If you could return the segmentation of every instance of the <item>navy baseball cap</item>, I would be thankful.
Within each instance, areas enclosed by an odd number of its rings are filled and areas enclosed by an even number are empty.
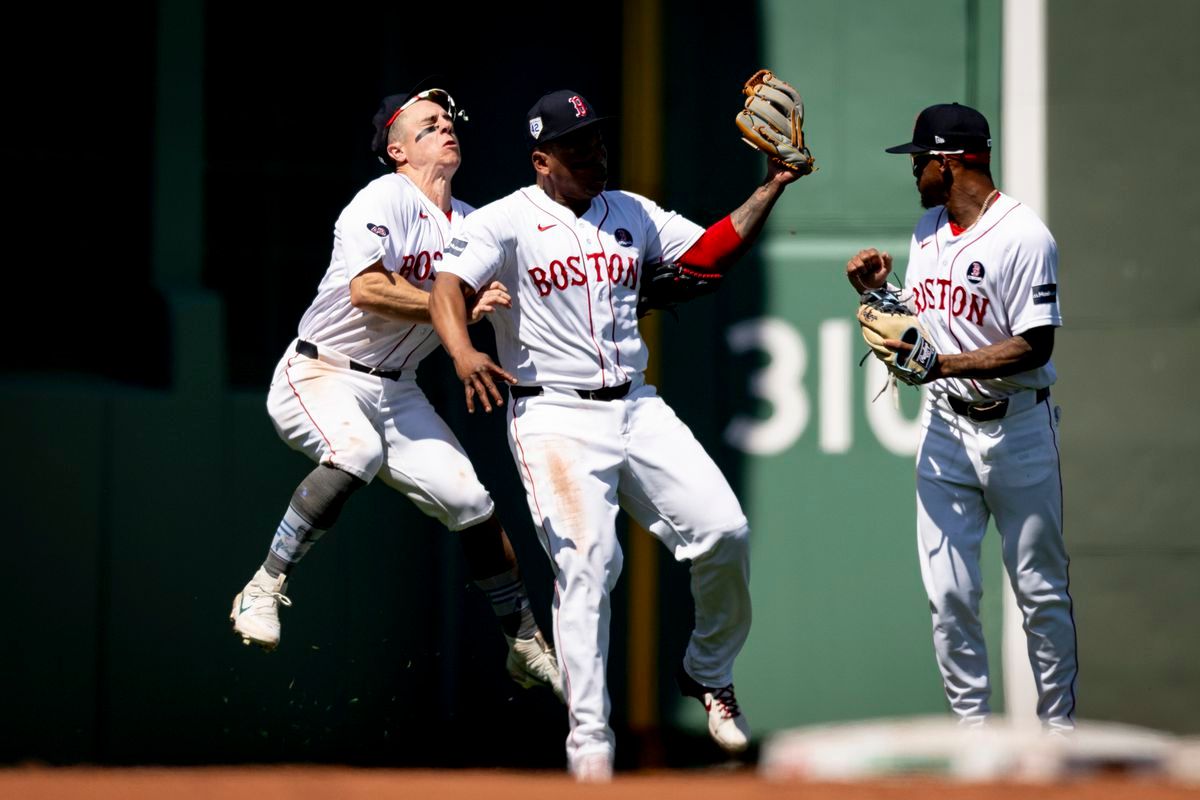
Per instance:
[[[437,88],[438,83],[444,83],[439,76],[429,76],[416,84],[407,92],[385,96],[381,102],[380,106],[373,118],[374,133],[371,145],[372,151],[386,164],[386,151],[389,129],[401,112],[420,100],[429,100],[438,104],[445,108],[452,118],[466,120],[466,114],[457,108],[452,97],[445,89]]]
[[[528,135],[528,143],[532,147],[550,142],[576,130],[608,118],[598,116],[589,102],[580,93],[567,89],[547,93],[542,96],[527,113]]]
[[[884,152],[900,154],[913,154],[933,151],[947,153],[961,152],[966,153],[990,151],[992,144],[987,120],[978,110],[956,103],[932,105],[921,111],[916,120],[911,142],[887,148]]]

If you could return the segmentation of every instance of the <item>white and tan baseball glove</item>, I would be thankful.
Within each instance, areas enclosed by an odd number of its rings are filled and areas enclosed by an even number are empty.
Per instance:
[[[800,94],[793,86],[766,69],[760,69],[745,82],[742,93],[746,95],[743,110],[737,114],[735,121],[746,143],[770,156],[787,168],[806,176],[815,170],[815,160],[805,144],[803,131],[804,107]]]

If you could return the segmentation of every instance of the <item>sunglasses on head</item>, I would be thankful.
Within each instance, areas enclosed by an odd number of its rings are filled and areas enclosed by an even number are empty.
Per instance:
[[[385,124],[385,128],[390,127],[402,112],[417,102],[428,99],[444,105],[451,119],[455,120],[470,121],[465,111],[458,109],[451,95],[445,90],[438,88],[432,88],[413,95],[392,114]]]

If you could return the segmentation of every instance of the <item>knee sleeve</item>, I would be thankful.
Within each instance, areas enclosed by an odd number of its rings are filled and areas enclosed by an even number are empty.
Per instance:
[[[335,524],[347,499],[358,489],[365,485],[364,481],[344,471],[324,465],[320,465],[310,472],[295,490],[289,505],[313,527],[322,530],[328,530]]]

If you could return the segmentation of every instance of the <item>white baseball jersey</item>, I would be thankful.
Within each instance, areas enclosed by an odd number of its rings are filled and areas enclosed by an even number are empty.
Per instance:
[[[732,683],[733,662],[746,639],[750,624],[748,523],[733,490],[693,434],[643,378],[648,353],[637,329],[636,304],[643,265],[680,258],[704,232],[700,227],[638,195],[619,191],[601,192],[580,218],[536,187],[528,187],[477,210],[451,244],[439,269],[457,275],[476,290],[490,280],[502,280],[513,295],[513,307],[492,313],[501,364],[524,385],[543,387],[541,394],[514,397],[508,406],[510,448],[523,482],[534,523],[556,568],[555,638],[569,712],[568,762],[576,773],[591,756],[604,756],[611,763],[616,740],[608,721],[610,707],[605,670],[609,647],[609,596],[624,560],[615,527],[619,504],[671,550],[677,560],[691,561],[695,626],[683,663],[692,678],[717,688]],[[583,399],[573,389],[597,389],[630,383],[628,394],[607,400]]]
[[[1036,327],[1062,324],[1057,292],[1057,247],[1048,229],[1028,207],[1005,195],[1000,195],[973,228],[954,236],[944,205],[929,210],[917,224],[910,247],[904,296],[917,312],[938,353],[963,353],[996,343]],[[1051,361],[1039,368],[998,379],[942,379],[936,385],[966,400],[978,400],[1002,397],[1021,390],[1049,387],[1057,377]]]
[[[1050,364],[1005,378],[934,380],[922,416],[922,435],[916,461],[917,534],[922,577],[929,601],[935,654],[951,709],[966,724],[981,723],[991,712],[988,661],[978,607],[984,584],[978,555],[991,516],[1001,537],[1002,559],[1024,615],[1031,664],[1038,689],[1037,715],[1052,728],[1072,728],[1075,709],[1076,649],[1066,550],[1062,532],[1062,495],[1059,465],[1058,412],[1038,391],[1055,383],[1054,366]],[[1031,209],[1001,194],[972,228],[955,235],[943,206],[932,209],[917,223],[910,251],[905,293],[939,352],[957,353],[975,350],[1043,325],[1061,326],[1057,289],[1057,248],[1049,231]],[[945,392],[973,401],[1009,397],[1002,417],[978,421],[955,411]]]
[[[679,258],[703,234],[703,228],[639,195],[621,191],[606,191],[594,198],[587,212],[581,218],[531,185],[474,212],[448,249],[439,269],[459,276],[475,290],[494,279],[504,283],[513,295],[512,309],[499,309],[489,317],[497,333],[497,348],[502,366],[517,377],[519,384],[594,389],[627,383],[644,373],[648,356],[637,326],[636,304],[643,265]]]
[[[440,343],[431,325],[396,321],[357,309],[350,302],[349,282],[364,269],[379,260],[396,275],[428,291],[443,248],[472,208],[453,199],[450,219],[405,176],[395,172],[372,181],[357,194],[337,219],[331,263],[299,328],[299,337],[316,345],[323,358],[313,359],[289,347],[277,366],[268,397],[268,411],[280,436],[291,446],[318,461],[370,482],[376,476],[411,499],[422,510],[454,531],[473,526],[492,515],[493,501],[478,479],[459,442],[416,385],[416,364]],[[330,350],[356,362],[401,373],[397,380],[367,374],[323,357]]]
[[[397,321],[363,311],[351,305],[349,284],[362,270],[382,259],[383,267],[429,292],[445,247],[473,208],[453,198],[450,219],[403,174],[393,173],[377,178],[362,189],[342,212],[335,225],[332,260],[319,286],[318,294],[300,321],[299,336],[323,349],[331,349],[352,360],[384,370],[415,368],[420,360],[440,344],[430,324]]]

